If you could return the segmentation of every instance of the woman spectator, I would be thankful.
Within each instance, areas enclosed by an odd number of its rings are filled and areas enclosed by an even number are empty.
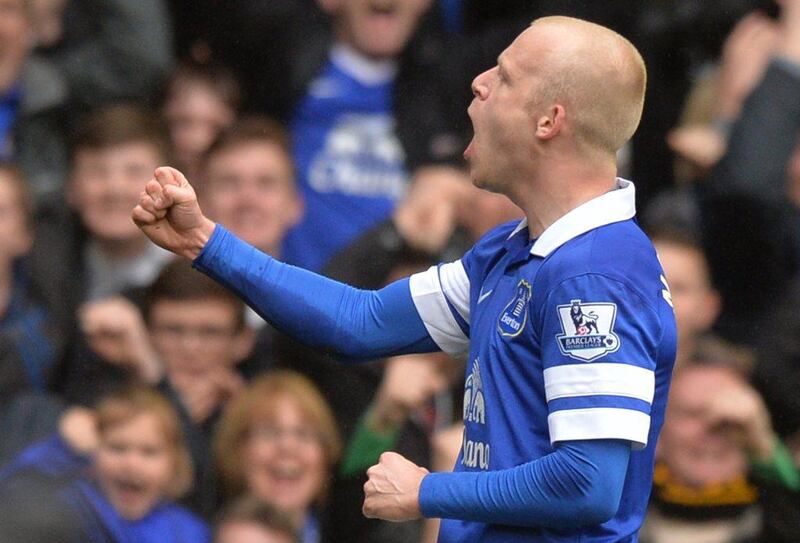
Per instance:
[[[261,376],[229,403],[218,426],[214,447],[223,488],[229,497],[249,494],[289,516],[302,533],[302,543],[321,541],[319,515],[324,502],[333,467],[338,460],[342,445],[332,412],[320,394],[307,379],[293,372],[278,371]]]

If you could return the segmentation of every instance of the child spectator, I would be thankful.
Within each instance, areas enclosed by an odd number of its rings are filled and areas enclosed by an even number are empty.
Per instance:
[[[184,62],[173,71],[167,83],[162,108],[162,113],[168,128],[176,164],[197,178],[201,177],[201,164],[203,156],[222,131],[229,127],[235,121],[240,105],[241,93],[238,81],[228,69],[218,65],[204,65]]]
[[[303,210],[302,202],[295,186],[295,173],[289,136],[283,127],[275,121],[257,117],[247,117],[222,134],[209,150],[206,159],[206,174],[200,197],[209,211],[209,216],[227,227],[235,234],[261,250],[275,257],[280,257],[283,241],[287,231],[300,220]]]
[[[70,178],[67,187],[68,214],[54,213],[41,217],[31,258],[31,272],[66,339],[67,353],[56,377],[56,387],[70,402],[89,403],[103,390],[86,387],[88,382],[75,377],[85,371],[86,361],[82,359],[83,349],[76,327],[76,313],[81,304],[124,293],[134,296],[154,279],[170,255],[148,241],[131,222],[128,209],[138,201],[140,180],[147,178],[158,164],[168,159],[167,140],[157,119],[147,109],[131,104],[111,104],[95,111],[86,117],[74,135]]]
[[[95,111],[87,117],[75,134],[72,151],[72,162],[67,194],[71,217],[51,215],[41,219],[32,257],[32,272],[62,327],[69,332],[74,325],[75,313],[79,305],[88,300],[96,300],[148,285],[170,258],[169,254],[149,242],[132,223],[129,210],[138,200],[142,180],[148,178],[157,166],[168,158],[166,139],[157,120],[145,109],[131,104],[113,104]]]
[[[89,237],[83,253],[88,287],[86,293],[87,299],[99,299],[119,292],[130,286],[144,286],[151,281],[168,258],[133,229],[126,209],[138,200],[138,185],[149,176],[159,162],[166,159],[168,147],[159,124],[148,111],[130,105],[113,105],[96,111],[88,117],[75,136],[72,157],[72,168],[67,195],[70,206],[78,216]]]
[[[60,434],[27,449],[2,472],[0,511],[0,533],[4,542],[97,541],[113,543],[137,542],[184,543],[210,541],[210,534],[203,522],[173,502],[190,487],[192,469],[176,413],[165,398],[146,388],[136,387],[119,391],[101,400],[93,415],[67,414]]]
[[[81,311],[81,324],[92,352],[81,367],[82,371],[71,375],[76,387],[90,385],[93,390],[109,387],[120,381],[134,380],[158,386],[173,403],[178,411],[196,469],[195,489],[187,501],[193,508],[209,515],[215,504],[216,494],[210,461],[210,447],[212,430],[225,403],[242,388],[243,382],[235,366],[250,353],[254,335],[244,324],[244,304],[225,288],[192,269],[188,262],[172,261],[161,273],[145,294],[143,315],[133,303],[123,298],[115,298],[90,304]]]

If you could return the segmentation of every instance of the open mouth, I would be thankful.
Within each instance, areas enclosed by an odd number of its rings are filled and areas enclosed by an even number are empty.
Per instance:
[[[138,481],[118,479],[113,482],[113,487],[115,491],[123,500],[127,502],[139,499],[146,493],[146,486]]]
[[[283,466],[272,466],[268,471],[271,478],[277,482],[282,483],[293,483],[299,481],[305,473],[299,466],[291,466],[285,465]]]

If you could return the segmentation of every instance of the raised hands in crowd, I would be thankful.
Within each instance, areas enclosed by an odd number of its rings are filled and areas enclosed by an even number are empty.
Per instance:
[[[157,384],[163,376],[163,366],[152,344],[140,309],[129,300],[121,297],[114,297],[94,302],[90,302],[81,307],[78,314],[81,329],[87,340],[90,348],[107,362],[132,370],[144,383]]]

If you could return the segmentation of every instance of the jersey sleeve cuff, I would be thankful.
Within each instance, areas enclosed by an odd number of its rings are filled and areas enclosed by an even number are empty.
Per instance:
[[[228,231],[221,225],[217,223],[210,237],[198,256],[192,262],[193,267],[201,271],[206,272],[213,268],[214,263],[221,247],[225,245],[226,240],[230,235]]]
[[[443,497],[442,487],[446,480],[446,475],[452,475],[445,473],[429,473],[423,479],[421,483],[418,497],[420,510],[422,514],[425,518],[442,518],[442,510],[440,506],[442,495]]]

